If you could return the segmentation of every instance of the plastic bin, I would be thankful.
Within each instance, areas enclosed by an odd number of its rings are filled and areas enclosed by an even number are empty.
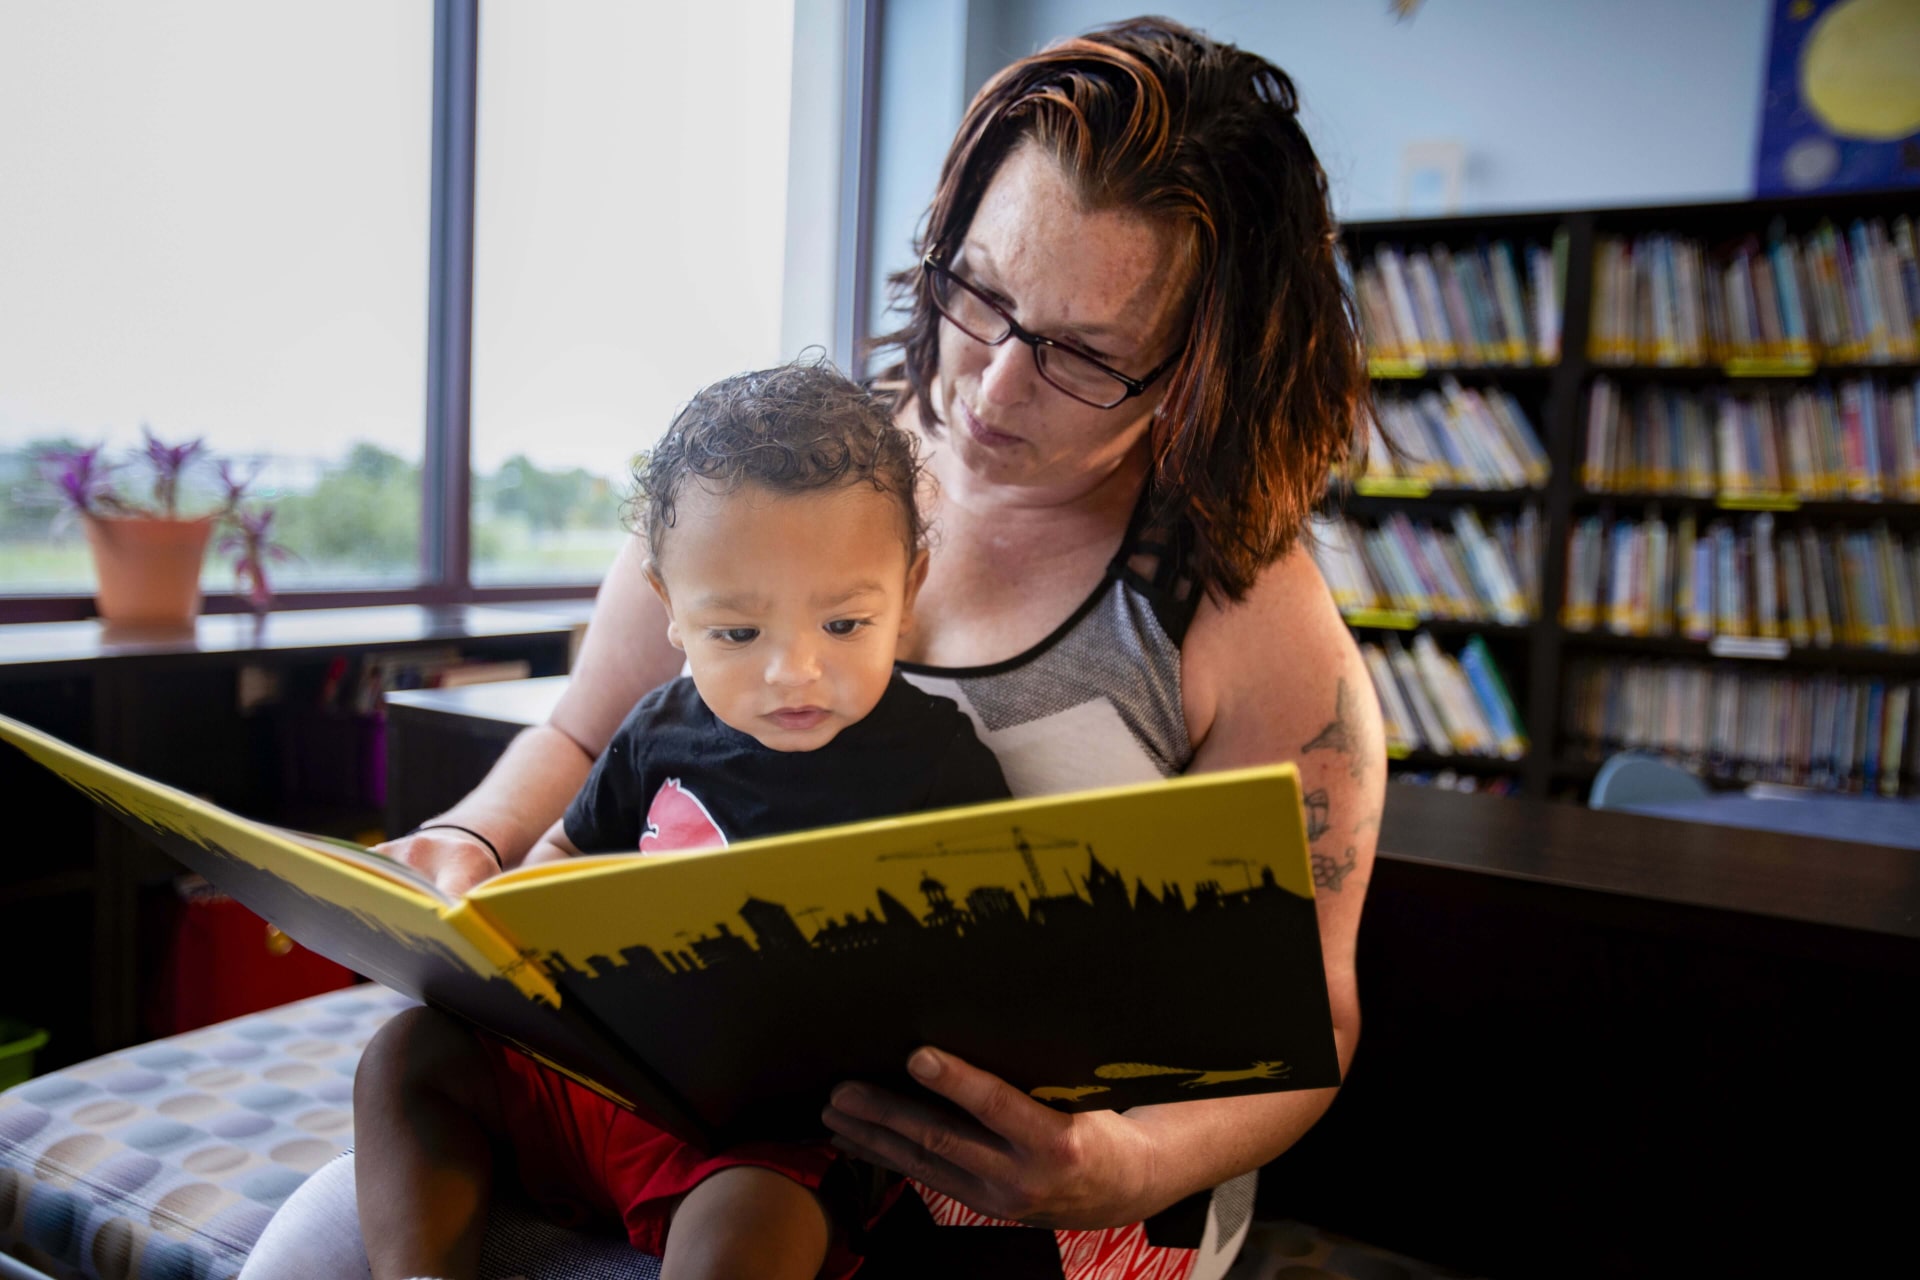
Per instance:
[[[47,1043],[48,1033],[16,1020],[0,1018],[0,1091],[24,1082],[32,1077],[34,1054]]]

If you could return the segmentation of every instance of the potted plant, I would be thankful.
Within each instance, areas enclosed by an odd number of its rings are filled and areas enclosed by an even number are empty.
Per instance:
[[[235,569],[254,608],[264,610],[272,599],[264,568],[268,560],[284,557],[287,552],[266,538],[273,513],[263,505],[245,506],[245,498],[253,477],[237,478],[227,462],[218,462],[219,492],[195,505],[186,484],[189,465],[207,459],[202,439],[179,445],[166,445],[143,425],[143,446],[126,464],[107,460],[104,446],[48,454],[42,463],[68,509],[82,521],[95,565],[99,614],[108,623],[149,627],[187,626],[198,614],[201,602],[200,575],[208,542],[218,526],[228,524],[235,531],[221,546],[236,553]],[[150,475],[150,495],[145,502],[128,497],[117,484],[118,474],[128,465],[143,467]]]

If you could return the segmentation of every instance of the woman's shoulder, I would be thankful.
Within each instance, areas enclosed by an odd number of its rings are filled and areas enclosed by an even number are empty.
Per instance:
[[[1182,645],[1181,670],[1189,728],[1196,745],[1203,741],[1222,708],[1241,704],[1283,714],[1297,703],[1321,701],[1321,687],[1357,670],[1364,674],[1357,648],[1306,546],[1298,544],[1263,570],[1242,599],[1229,602],[1212,593],[1200,602]]]

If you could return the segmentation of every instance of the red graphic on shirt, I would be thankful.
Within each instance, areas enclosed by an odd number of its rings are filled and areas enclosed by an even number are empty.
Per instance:
[[[728,844],[727,838],[702,802],[677,779],[667,779],[651,802],[638,847],[642,853],[658,853],[724,847]]]
[[[1201,1260],[1197,1249],[1154,1245],[1147,1239],[1143,1224],[1135,1223],[1124,1227],[1090,1230],[1055,1230],[1062,1275],[1069,1280],[1187,1280]],[[1018,1227],[1022,1224],[981,1214],[915,1180],[908,1183],[921,1197],[938,1227]]]

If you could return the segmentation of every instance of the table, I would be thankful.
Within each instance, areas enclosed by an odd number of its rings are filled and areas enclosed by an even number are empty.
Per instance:
[[[1651,816],[1748,829],[1763,830],[1874,845],[1920,850],[1920,801],[1850,795],[1832,796],[1816,794],[1776,798],[1731,792],[1718,793],[1692,800],[1619,806],[1621,810]]]

